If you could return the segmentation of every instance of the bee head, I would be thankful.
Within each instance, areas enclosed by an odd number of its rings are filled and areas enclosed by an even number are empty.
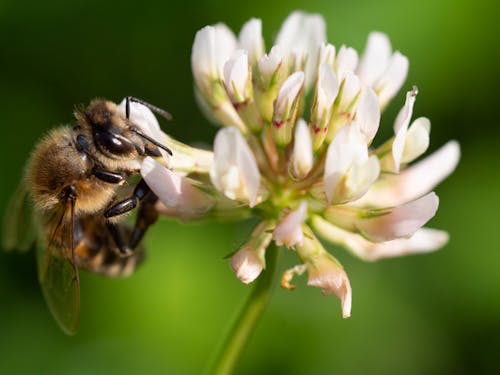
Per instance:
[[[94,100],[84,112],[85,120],[91,127],[93,142],[98,150],[107,156],[113,158],[126,157],[130,157],[136,154],[137,148],[136,144],[138,140],[134,133],[130,131],[130,127],[128,122],[119,112],[115,104],[111,102],[103,100]]]

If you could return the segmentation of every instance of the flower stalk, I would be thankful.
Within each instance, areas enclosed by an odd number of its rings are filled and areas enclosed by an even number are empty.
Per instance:
[[[250,338],[268,303],[272,290],[273,282],[279,255],[279,248],[272,243],[266,250],[266,269],[257,279],[253,288],[245,304],[238,315],[233,325],[224,340],[206,374],[213,375],[223,375],[232,374]]]

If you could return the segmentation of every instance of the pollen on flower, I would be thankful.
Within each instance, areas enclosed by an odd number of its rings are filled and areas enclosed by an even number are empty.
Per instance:
[[[383,110],[403,86],[409,67],[408,58],[398,51],[393,51],[388,36],[380,32],[370,33],[364,52],[344,45],[336,46],[327,42],[325,22],[320,15],[294,11],[283,23],[274,46],[265,48],[261,20],[253,19],[243,26],[238,36],[223,24],[205,27],[197,33],[193,44],[191,60],[197,98],[206,114],[222,126],[215,138],[213,152],[193,148],[163,136],[175,155],[168,165],[174,171],[181,171],[179,181],[203,208],[195,218],[215,217],[231,219],[257,217],[261,220],[248,240],[233,256],[232,266],[239,279],[246,283],[253,281],[265,267],[265,251],[271,242],[295,250],[301,264],[283,273],[282,286],[292,290],[291,278],[307,272],[308,284],[322,289],[325,294],[334,294],[341,300],[343,317],[351,316],[351,289],[347,274],[340,264],[322,245],[316,234],[366,260],[432,251],[444,245],[448,237],[446,232],[422,228],[436,213],[439,201],[432,189],[455,169],[460,155],[458,143],[451,142],[429,157],[412,166],[411,162],[425,152],[429,144],[430,120],[421,117],[411,122],[418,92],[416,85],[396,100],[402,108],[394,121],[394,135],[376,148],[371,144],[378,131]],[[171,200],[172,189],[158,189],[158,196],[167,209],[162,211],[169,216],[168,203],[183,201],[182,194]],[[156,164],[154,176],[172,179],[171,173],[158,173]],[[179,205],[174,213],[178,216],[181,209]],[[179,163],[184,159],[192,164]],[[162,181],[155,181],[155,189]]]

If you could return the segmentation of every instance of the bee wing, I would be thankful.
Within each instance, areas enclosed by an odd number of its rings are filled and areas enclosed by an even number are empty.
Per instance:
[[[64,213],[47,244],[45,241],[37,241],[37,253],[38,275],[42,291],[50,311],[62,330],[69,335],[74,335],[78,330],[80,314],[80,287],[78,271],[75,261],[73,235],[74,226],[73,207],[70,212],[71,218],[69,224],[64,222]]]
[[[33,206],[27,190],[25,186],[21,184],[16,190],[8,203],[3,220],[2,235],[2,247],[6,250],[11,250],[16,249],[20,251],[26,251],[30,249],[36,238],[36,231],[33,212]]]

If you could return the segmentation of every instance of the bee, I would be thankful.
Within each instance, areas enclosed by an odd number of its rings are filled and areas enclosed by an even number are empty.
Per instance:
[[[139,244],[149,226],[156,221],[158,214],[154,207],[157,198],[142,179],[133,187],[126,183],[136,176],[140,176],[141,161],[147,156],[160,157],[164,153],[172,154],[170,149],[156,140],[145,125],[131,120],[129,111],[142,105],[168,119],[172,118],[169,113],[133,97],[126,97],[124,113],[114,102],[100,99],[93,100],[87,108],[75,111],[76,122],[75,126],[63,126],[50,131],[36,146],[27,165],[24,181],[11,202],[4,225],[4,248],[26,248],[35,237],[31,232],[36,232],[38,277],[44,297],[53,316],[64,332],[71,335],[76,333],[79,324],[80,296],[79,268],[109,276],[125,276],[131,274],[144,257],[144,250]],[[135,226],[131,227],[119,219],[139,205]]]

